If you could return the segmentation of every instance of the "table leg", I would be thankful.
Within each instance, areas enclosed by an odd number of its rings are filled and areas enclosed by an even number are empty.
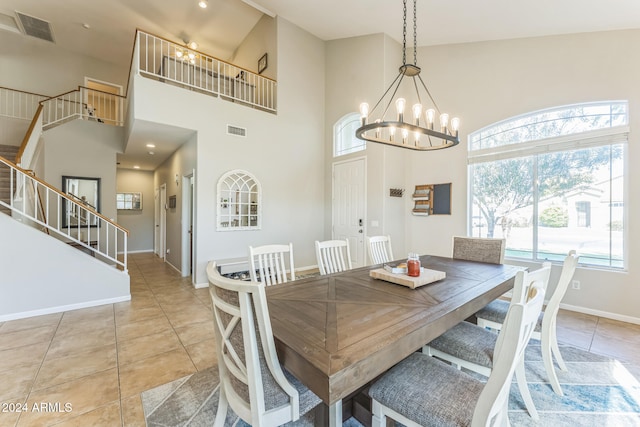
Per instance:
[[[342,426],[342,400],[339,400],[333,404],[329,406],[329,427],[338,427]]]

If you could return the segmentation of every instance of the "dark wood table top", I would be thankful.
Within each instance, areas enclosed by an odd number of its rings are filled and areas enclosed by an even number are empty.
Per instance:
[[[480,263],[433,256],[421,256],[422,267],[446,272],[446,279],[414,289],[371,278],[368,271],[379,266],[365,267],[331,275],[309,278],[266,288],[272,326],[280,361],[291,372],[330,406],[361,388],[397,363],[459,322],[469,317],[488,303],[512,288],[515,275],[522,267]]]

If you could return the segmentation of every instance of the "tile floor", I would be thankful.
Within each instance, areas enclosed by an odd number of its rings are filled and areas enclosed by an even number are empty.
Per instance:
[[[189,278],[181,278],[178,273],[152,254],[131,254],[129,261],[132,301],[0,323],[0,426],[145,426],[140,397],[141,392],[211,366],[215,363],[213,328],[208,289],[193,289]],[[640,356],[637,351],[640,346],[640,326],[561,310],[558,320],[559,341],[594,352],[614,357],[624,362],[640,379]]]

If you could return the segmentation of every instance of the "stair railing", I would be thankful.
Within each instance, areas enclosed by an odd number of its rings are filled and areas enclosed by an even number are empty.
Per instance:
[[[119,95],[79,86],[78,89],[74,90],[52,97],[46,99],[42,101],[44,107],[43,120],[43,129],[45,130],[67,121],[79,118],[112,125],[117,126],[124,126],[124,115],[125,97]]]
[[[13,217],[25,223],[30,223],[44,228],[62,240],[84,249],[102,261],[121,269],[127,272],[127,250],[128,230],[87,206],[74,200],[74,198],[65,194],[6,159],[0,156],[0,168],[5,168],[9,170],[9,183],[10,195],[8,201],[0,200],[0,205],[10,209]],[[75,217],[83,219],[74,222]],[[62,221],[65,216],[67,221]]]
[[[175,84],[205,93],[274,113],[277,111],[276,104],[276,94],[277,82],[273,80],[203,53],[154,35],[138,30],[136,34],[136,40],[132,65],[132,72],[164,82]]]
[[[41,101],[48,98],[49,96],[2,87],[0,87],[0,116],[26,120],[31,120],[35,113]]]
[[[26,169],[30,169],[32,160],[42,133],[42,119],[43,105],[39,104],[28,129],[16,155],[15,164]]]

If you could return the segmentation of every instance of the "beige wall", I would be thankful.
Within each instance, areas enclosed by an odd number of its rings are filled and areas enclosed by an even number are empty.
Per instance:
[[[127,192],[138,192],[142,193],[142,210],[117,210],[117,223],[129,231],[128,244],[128,252],[134,252],[153,251],[154,215],[154,189],[153,172],[128,169],[117,169],[116,176],[116,193]]]
[[[237,49],[232,59],[228,60],[232,63],[256,73],[258,72],[258,60],[267,52],[267,68],[261,75],[268,78],[277,79],[278,52],[277,47],[277,20],[266,15],[264,15]]]

